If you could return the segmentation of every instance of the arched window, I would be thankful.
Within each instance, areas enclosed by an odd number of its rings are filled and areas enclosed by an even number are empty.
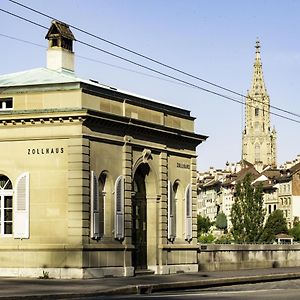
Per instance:
[[[255,145],[255,162],[259,162],[260,160],[260,146],[257,142]]]
[[[95,239],[103,238],[101,237],[112,232],[112,201],[111,197],[112,193],[112,189],[107,171],[102,171],[98,178],[94,171],[91,171],[91,237]]]
[[[12,184],[9,178],[4,175],[0,175],[0,232],[1,236],[6,235],[10,235],[12,234],[13,226],[13,193]]]

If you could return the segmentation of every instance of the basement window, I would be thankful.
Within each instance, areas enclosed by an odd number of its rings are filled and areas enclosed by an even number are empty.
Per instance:
[[[13,98],[0,98],[0,110],[12,110],[13,108]]]

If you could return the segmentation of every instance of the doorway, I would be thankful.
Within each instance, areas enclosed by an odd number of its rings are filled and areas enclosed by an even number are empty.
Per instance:
[[[132,258],[133,264],[136,270],[142,270],[147,269],[147,199],[146,195],[147,195],[145,179],[150,172],[150,168],[148,164],[142,162],[137,169],[134,175],[133,185],[132,208],[132,242],[135,247]]]

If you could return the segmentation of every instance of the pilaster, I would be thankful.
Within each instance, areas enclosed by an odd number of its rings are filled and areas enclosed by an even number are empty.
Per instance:
[[[74,138],[69,140],[68,151],[68,243],[73,244],[80,245],[88,243],[90,218],[90,182],[89,178],[90,174],[90,144],[88,139],[82,138]]]

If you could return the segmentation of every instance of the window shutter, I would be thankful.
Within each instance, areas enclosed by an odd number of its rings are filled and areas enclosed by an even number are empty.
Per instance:
[[[168,181],[168,225],[167,223],[168,231],[168,239],[172,241],[175,239],[176,235],[175,230],[176,230],[175,217],[175,205],[173,189],[172,185],[170,181]]]
[[[90,192],[91,190],[90,194],[91,200],[90,198],[91,213],[90,234],[91,238],[95,238],[96,239],[100,237],[100,230],[99,232],[100,225],[99,227],[100,221],[99,200],[99,195],[98,180],[96,175],[94,171],[91,171],[91,178],[90,185],[91,183]]]
[[[29,173],[25,172],[18,177],[16,181],[14,197],[14,207],[13,228],[13,232],[14,238],[19,238],[23,239],[24,238],[29,239]]]
[[[119,176],[116,181],[115,184],[115,238],[120,240],[124,238],[124,182],[124,176]]]
[[[192,187],[190,183],[186,188],[185,195],[185,235],[186,240],[190,241],[192,238]]]

